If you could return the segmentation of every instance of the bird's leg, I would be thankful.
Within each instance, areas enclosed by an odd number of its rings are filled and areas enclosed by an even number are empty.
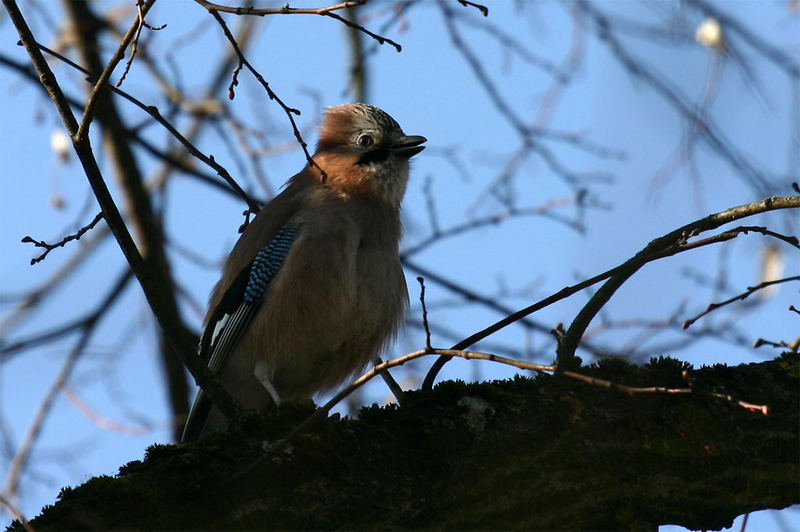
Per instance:
[[[277,406],[281,404],[281,398],[271,382],[269,369],[266,363],[260,360],[256,362],[254,369],[254,374],[257,379],[267,391]]]

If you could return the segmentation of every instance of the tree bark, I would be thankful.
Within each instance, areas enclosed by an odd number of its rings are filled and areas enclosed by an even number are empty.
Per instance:
[[[411,392],[404,406],[364,407],[358,420],[331,417],[294,441],[286,451],[263,459],[262,443],[280,439],[311,412],[311,405],[284,405],[279,410],[245,415],[234,432],[212,434],[193,445],[154,445],[143,460],[124,465],[116,477],[98,477],[77,488],[63,490],[59,501],[31,522],[36,529],[396,529],[654,529],[661,524],[677,524],[696,529],[720,529],[742,513],[800,503],[798,409],[800,402],[800,356],[788,353],[773,361],[730,367],[719,365],[688,372],[693,394],[627,393],[591,385],[561,376],[541,376],[475,384],[444,382],[429,393]],[[686,387],[685,363],[664,357],[639,368],[614,358],[579,371],[633,386]],[[768,405],[768,415],[738,405],[736,400]]]

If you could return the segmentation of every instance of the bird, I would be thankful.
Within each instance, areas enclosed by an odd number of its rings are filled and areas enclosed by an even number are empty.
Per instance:
[[[274,403],[306,401],[343,383],[375,359],[400,328],[408,303],[407,289],[399,254],[401,231],[400,207],[409,180],[410,158],[424,150],[425,136],[407,135],[387,112],[368,104],[350,103],[328,107],[322,117],[315,153],[303,169],[288,180],[283,190],[263,207],[243,231],[224,264],[222,276],[212,291],[197,352],[224,387],[246,409],[259,409]],[[209,432],[227,429],[227,420],[200,389],[186,420],[181,442],[190,442]]]

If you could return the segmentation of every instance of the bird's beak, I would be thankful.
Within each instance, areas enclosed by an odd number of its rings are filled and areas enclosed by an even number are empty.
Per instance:
[[[410,135],[408,136],[404,136],[397,138],[389,148],[391,151],[401,156],[409,158],[417,154],[423,150],[426,147],[420,145],[428,140],[425,137],[416,135]]]

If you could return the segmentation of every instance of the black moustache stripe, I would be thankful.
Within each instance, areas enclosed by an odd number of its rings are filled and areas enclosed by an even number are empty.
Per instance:
[[[356,163],[361,166],[373,164],[377,163],[381,163],[387,160],[390,154],[389,150],[385,148],[379,148],[368,152],[361,156],[361,157]]]

